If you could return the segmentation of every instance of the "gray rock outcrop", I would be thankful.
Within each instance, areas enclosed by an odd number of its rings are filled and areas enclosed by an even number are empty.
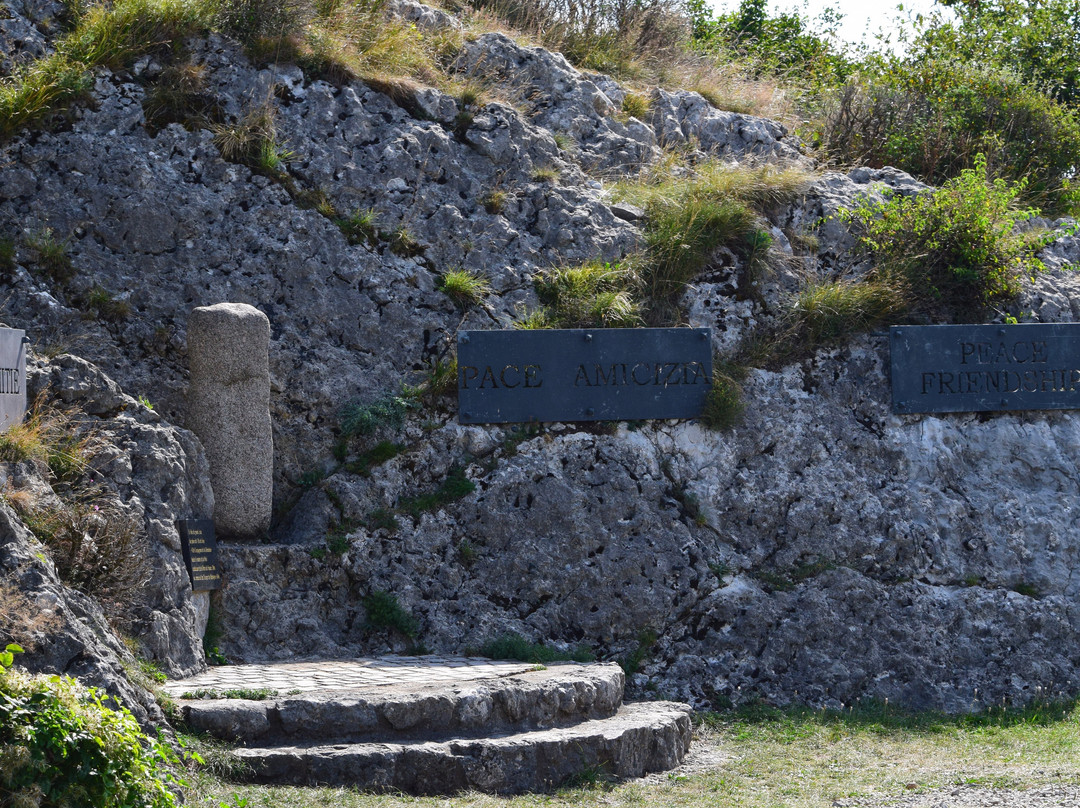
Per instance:
[[[745,378],[746,417],[733,431],[715,435],[692,422],[591,426],[551,424],[536,434],[454,424],[453,412],[431,405],[357,443],[340,445],[341,405],[377,401],[422,378],[435,359],[445,359],[455,329],[506,326],[538,301],[532,282],[543,269],[590,261],[620,262],[642,243],[643,212],[613,205],[604,183],[650,164],[673,142],[698,159],[812,165],[781,124],[712,108],[697,94],[657,90],[646,121],[619,114],[627,89],[611,78],[579,72],[558,56],[491,33],[463,43],[453,69],[492,84],[487,104],[425,87],[405,106],[362,82],[327,83],[289,64],[262,70],[222,37],[193,41],[188,52],[224,118],[234,122],[267,98],[291,157],[278,180],[223,158],[209,129],[149,125],[144,104],[161,65],[147,64],[142,78],[99,70],[91,104],[74,108],[69,125],[6,142],[0,182],[0,225],[16,237],[17,251],[0,314],[45,343],[68,343],[133,394],[152,398],[163,418],[182,424],[192,333],[174,313],[228,299],[258,307],[270,320],[269,355],[278,544],[238,544],[225,551],[225,652],[250,660],[404,650],[405,639],[371,629],[360,600],[373,591],[390,592],[419,619],[421,641],[434,651],[460,652],[510,630],[564,649],[583,642],[604,658],[647,654],[632,685],[715,705],[755,698],[839,705],[864,696],[953,710],[1080,690],[1080,620],[1076,613],[1077,418],[1072,412],[895,416],[889,408],[886,342],[868,334],[778,367],[752,369]],[[773,237],[767,268],[754,276],[735,250],[720,250],[681,301],[689,325],[714,327],[716,350],[729,354],[756,330],[776,323],[805,278],[857,279],[871,268],[837,213],[865,198],[921,193],[925,186],[894,168],[819,174],[794,201],[767,212],[759,225]],[[126,501],[137,498],[175,563],[173,518],[209,504],[195,438],[160,424],[147,460],[159,470],[140,477],[141,454],[123,447],[109,471]],[[1077,242],[1063,222],[1060,237],[1041,252],[1051,269],[1027,283],[1014,313],[1033,321],[1078,322]],[[158,422],[67,358],[53,369],[58,396],[80,396],[139,446]],[[140,635],[179,670],[199,664],[178,562],[175,575]],[[485,304],[464,313],[438,289],[439,274],[458,266],[482,275],[493,289]],[[59,284],[39,266],[27,240],[48,228],[66,242],[76,276]],[[477,488],[461,499],[418,512],[402,504],[437,489],[456,465]],[[97,286],[131,309],[128,317],[94,318],[81,302]],[[426,28],[453,26],[441,13],[405,0],[393,12]],[[407,449],[382,465],[360,461],[384,437]],[[348,236],[337,220],[374,216],[370,235]]]
[[[273,440],[269,410],[270,382],[268,359],[270,324],[265,314],[246,304],[223,303],[193,310],[188,320],[188,356],[191,375],[187,406],[187,424],[202,440],[210,466],[210,477],[215,496],[214,520],[217,530],[225,536],[256,537],[265,534],[270,525],[273,503]]]

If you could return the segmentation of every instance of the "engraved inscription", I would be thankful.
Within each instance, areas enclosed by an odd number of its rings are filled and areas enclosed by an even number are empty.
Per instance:
[[[540,421],[633,420],[652,418],[689,418],[699,416],[712,383],[711,340],[707,329],[672,328],[668,329],[645,328],[639,329],[580,329],[524,331],[472,331],[459,333],[458,354],[459,423],[506,423]]]
[[[915,326],[894,327],[891,331],[893,402],[895,412],[907,413],[918,412],[996,411],[1014,409],[1076,409],[1080,400],[1080,324],[1016,324],[1005,327],[994,325]]]

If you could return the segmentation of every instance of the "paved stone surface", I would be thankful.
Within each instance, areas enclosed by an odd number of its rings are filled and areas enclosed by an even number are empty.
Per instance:
[[[473,657],[439,656],[408,657],[388,655],[377,657],[326,661],[218,666],[193,677],[167,682],[162,689],[176,699],[185,693],[200,690],[271,689],[283,694],[324,690],[358,689],[407,683],[418,684],[452,681],[466,682],[479,679],[509,676],[533,670],[536,666],[532,664]]]
[[[336,743],[402,742],[408,740],[445,740],[449,738],[474,738],[505,732],[566,726],[586,720],[612,717],[620,707],[625,681],[624,671],[617,665],[560,663],[542,669],[517,672],[509,676],[461,679],[461,673],[492,668],[467,665],[451,669],[459,678],[434,681],[402,681],[396,684],[302,693],[278,693],[263,700],[204,697],[180,701],[187,726],[225,740],[233,740],[249,745],[325,743],[332,737]]]

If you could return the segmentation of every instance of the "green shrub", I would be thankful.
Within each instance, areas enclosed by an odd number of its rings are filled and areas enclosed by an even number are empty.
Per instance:
[[[979,154],[972,169],[966,169],[937,190],[911,198],[896,197],[880,203],[867,202],[853,210],[841,212],[845,219],[856,227],[863,243],[879,261],[879,277],[888,282],[896,278],[912,291],[912,300],[924,309],[960,319],[980,319],[986,310],[1011,301],[1019,291],[1019,277],[1030,276],[1043,266],[1034,255],[1034,244],[1016,229],[1017,224],[1037,214],[1035,210],[1014,208],[1024,184],[1011,185],[1002,178],[990,179],[985,158]]]
[[[408,639],[415,639],[419,632],[419,621],[400,605],[396,597],[391,593],[381,590],[375,590],[363,598],[361,602],[367,614],[368,623],[371,627],[381,629],[389,629],[397,632]]]
[[[510,660],[541,664],[557,661],[591,662],[595,660],[595,655],[585,646],[581,645],[568,652],[558,650],[540,643],[532,643],[517,633],[509,632],[483,644],[477,653],[482,656],[493,659]]]
[[[177,801],[170,788],[180,784],[172,772],[178,760],[168,747],[144,736],[132,715],[125,709],[106,706],[106,698],[98,690],[88,689],[69,677],[33,676],[11,669],[11,653],[22,649],[9,645],[0,660],[0,793],[6,795],[5,805],[57,808],[64,806],[93,806],[97,808],[171,808]]]
[[[621,106],[621,110],[626,119],[632,117],[643,121],[647,120],[648,115],[651,103],[648,96],[632,92],[628,92],[624,97]]]
[[[892,165],[937,186],[974,166],[978,154],[985,155],[995,175],[1013,182],[1027,181],[1019,198],[1056,212],[1068,212],[1078,200],[1071,181],[1080,167],[1080,123],[1076,111],[1063,106],[1009,70],[939,58],[893,64],[845,86],[830,103],[821,137],[822,145],[836,160],[875,167]]]

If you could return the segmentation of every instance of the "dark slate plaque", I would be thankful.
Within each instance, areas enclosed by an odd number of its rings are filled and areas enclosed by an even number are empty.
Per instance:
[[[184,560],[191,579],[193,591],[213,590],[221,588],[221,574],[213,520],[180,520],[178,523]]]
[[[912,413],[1080,408],[1080,324],[1024,324],[1002,325],[897,326],[890,329],[893,411],[901,414]]]
[[[641,328],[611,329],[462,331],[458,335],[458,390],[460,423],[493,423],[690,418],[700,416],[712,381],[711,329]]]
[[[0,328],[0,432],[6,431],[11,426],[22,422],[26,409],[26,346],[25,331],[17,329]]]

